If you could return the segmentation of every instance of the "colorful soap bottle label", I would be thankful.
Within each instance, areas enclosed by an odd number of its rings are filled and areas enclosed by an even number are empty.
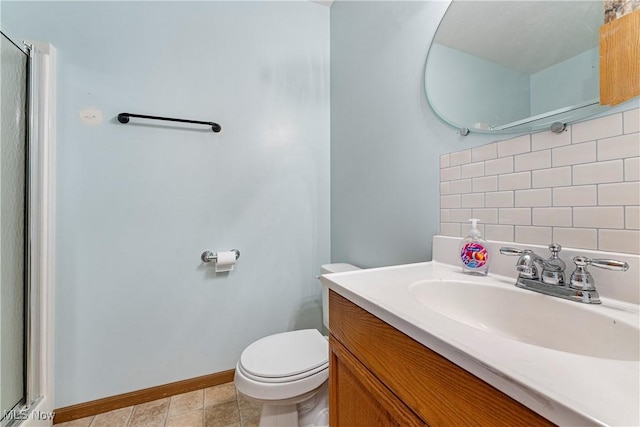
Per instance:
[[[485,247],[481,244],[477,242],[469,242],[464,245],[461,249],[460,257],[462,261],[468,268],[473,269],[480,268],[484,266],[488,261],[488,253]]]

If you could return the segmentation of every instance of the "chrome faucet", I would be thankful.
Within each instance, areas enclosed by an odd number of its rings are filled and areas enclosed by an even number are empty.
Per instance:
[[[575,270],[571,275],[568,284],[565,279],[566,264],[557,256],[561,250],[561,245],[553,243],[548,246],[552,254],[550,258],[544,258],[527,249],[523,250],[510,247],[501,247],[500,253],[506,255],[519,256],[516,267],[519,273],[516,283],[518,287],[557,297],[585,303],[596,304],[601,303],[592,275],[587,270],[588,265],[610,270],[623,271],[628,270],[629,266],[626,262],[606,259],[590,259],[586,257],[578,256],[574,257],[573,261],[576,266]]]

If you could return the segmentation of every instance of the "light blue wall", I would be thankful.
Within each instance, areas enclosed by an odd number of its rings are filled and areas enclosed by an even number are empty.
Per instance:
[[[320,285],[314,276],[329,256],[329,8],[307,2],[2,2],[2,28],[15,38],[48,41],[58,48],[57,276],[56,305],[55,406],[59,407],[233,368],[241,351],[255,339],[272,333],[321,324]],[[121,125],[114,118],[123,111],[217,121],[223,126],[222,134],[155,124]],[[218,276],[199,262],[202,251],[237,248],[243,253],[233,273]],[[103,122],[95,126],[82,123],[79,110],[92,106],[102,111]]]
[[[456,119],[455,124],[472,129],[479,123],[489,126],[501,125],[517,121],[530,116],[530,86],[529,75],[522,73],[488,60],[434,42],[428,54],[430,66],[425,74],[425,83],[430,102],[443,117]],[[480,110],[477,105],[483,106]]]
[[[535,115],[560,108],[579,104],[588,101],[599,99],[599,48],[596,47],[545,69],[531,75],[530,81],[531,89],[531,113]],[[571,75],[570,80],[565,76]]]
[[[438,119],[428,106],[424,90],[424,63],[434,32],[449,3],[438,1],[418,2],[336,1],[331,8],[331,221],[332,260],[368,267],[431,260],[431,239],[439,231],[439,155],[492,141],[497,138],[476,134],[462,137]]]

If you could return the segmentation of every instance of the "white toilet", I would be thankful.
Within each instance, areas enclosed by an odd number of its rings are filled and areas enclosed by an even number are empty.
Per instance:
[[[307,329],[281,333],[265,337],[249,345],[243,352],[237,362],[234,381],[237,391],[252,400],[264,403],[259,427],[312,427],[329,426],[328,407],[328,340],[317,329]],[[340,263],[323,265],[321,269],[322,274],[359,270],[351,264]],[[328,329],[328,290],[323,286],[323,323]]]

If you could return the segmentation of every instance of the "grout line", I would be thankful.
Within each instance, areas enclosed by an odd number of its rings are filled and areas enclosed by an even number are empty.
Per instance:
[[[164,424],[163,422],[163,427],[166,426],[168,418],[169,417],[168,414],[170,410],[172,404],[173,398],[173,396],[169,396],[169,401],[167,407],[167,412],[165,415]]]
[[[173,396],[169,396],[168,399],[169,399],[168,404],[166,409],[164,418],[163,427],[165,426],[168,418],[169,409],[171,404],[171,401]]]
[[[202,389],[202,426],[204,427],[206,422],[206,418],[205,399],[205,389]]]
[[[133,415],[135,411],[135,405],[133,406],[131,406],[131,410],[127,419],[125,423],[125,426],[129,426],[131,421],[133,417]]]
[[[202,426],[205,426],[206,417],[205,416],[206,412],[205,411],[205,388],[201,389],[202,393],[202,400],[201,404],[202,412]]]

